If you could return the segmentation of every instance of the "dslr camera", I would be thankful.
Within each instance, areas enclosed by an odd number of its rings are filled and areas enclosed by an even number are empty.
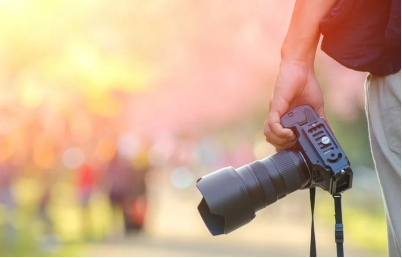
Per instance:
[[[349,161],[325,120],[317,115],[313,108],[307,105],[302,105],[286,113],[281,119],[282,126],[291,129],[296,135],[295,146],[277,153],[271,156],[236,169],[232,167],[227,167],[214,172],[201,178],[197,181],[197,186],[203,196],[202,200],[198,207],[199,212],[204,222],[212,235],[227,234],[248,223],[256,217],[255,213],[298,189],[308,189],[318,186],[334,196],[351,188],[353,176]]]

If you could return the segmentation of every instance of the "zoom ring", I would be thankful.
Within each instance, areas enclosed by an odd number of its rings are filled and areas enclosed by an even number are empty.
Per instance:
[[[285,182],[287,190],[287,195],[301,188],[302,184],[299,172],[298,166],[304,162],[300,156],[300,155],[297,151],[282,150],[276,154],[270,157],[278,169],[278,171],[282,176]]]
[[[269,205],[273,203],[277,200],[277,195],[268,171],[266,167],[259,161],[255,161],[249,165],[260,184],[260,185],[263,189],[266,201],[266,206]]]

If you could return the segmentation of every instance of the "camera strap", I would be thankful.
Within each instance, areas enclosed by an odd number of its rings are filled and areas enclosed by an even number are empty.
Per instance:
[[[316,251],[315,231],[314,228],[314,215],[315,199],[315,195],[316,191],[315,187],[311,188],[310,189],[310,196],[311,212],[312,216],[311,227],[311,232],[310,251],[310,257],[315,257],[317,256]]]
[[[337,257],[344,257],[344,252],[343,247],[344,237],[342,217],[341,198],[341,194],[337,194],[333,196],[334,200],[335,212],[335,238],[337,253]],[[310,257],[316,257],[317,255],[316,250],[316,246],[314,226],[314,215],[315,199],[315,195],[316,191],[314,186],[313,188],[310,188],[310,200],[312,216],[311,232],[310,253]]]
[[[337,250],[337,256],[340,257],[344,257],[344,252],[343,247],[344,237],[343,226],[342,217],[341,198],[341,194],[337,194],[333,196],[334,200],[335,210],[335,222],[336,220],[335,229],[335,239]]]

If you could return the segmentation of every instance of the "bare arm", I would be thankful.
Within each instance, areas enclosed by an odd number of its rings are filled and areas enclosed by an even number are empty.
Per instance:
[[[295,137],[293,133],[290,129],[284,129],[280,124],[280,117],[289,110],[295,107],[303,104],[307,104],[313,107],[321,117],[325,118],[323,96],[314,71],[314,64],[315,54],[320,35],[319,32],[319,22],[329,11],[337,0],[297,0],[294,9],[290,25],[281,52],[282,59],[274,90],[273,96],[270,105],[270,110],[264,125],[264,132],[267,141],[274,145],[278,149],[285,149],[292,146]]]
[[[330,10],[337,0],[297,0],[294,9],[289,28],[282,49],[282,60],[291,60],[305,62],[309,62],[312,66],[315,56],[315,54],[319,38],[319,23]]]

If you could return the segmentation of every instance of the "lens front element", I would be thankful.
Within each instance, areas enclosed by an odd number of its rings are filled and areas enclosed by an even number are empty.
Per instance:
[[[301,153],[295,150],[283,150],[271,156],[236,169],[229,167],[221,169],[201,178],[197,183],[197,186],[204,198],[198,207],[201,216],[212,235],[227,234],[240,227],[248,223],[254,218],[257,211],[273,203],[284,196],[301,188],[307,184],[310,179],[310,174]]]

